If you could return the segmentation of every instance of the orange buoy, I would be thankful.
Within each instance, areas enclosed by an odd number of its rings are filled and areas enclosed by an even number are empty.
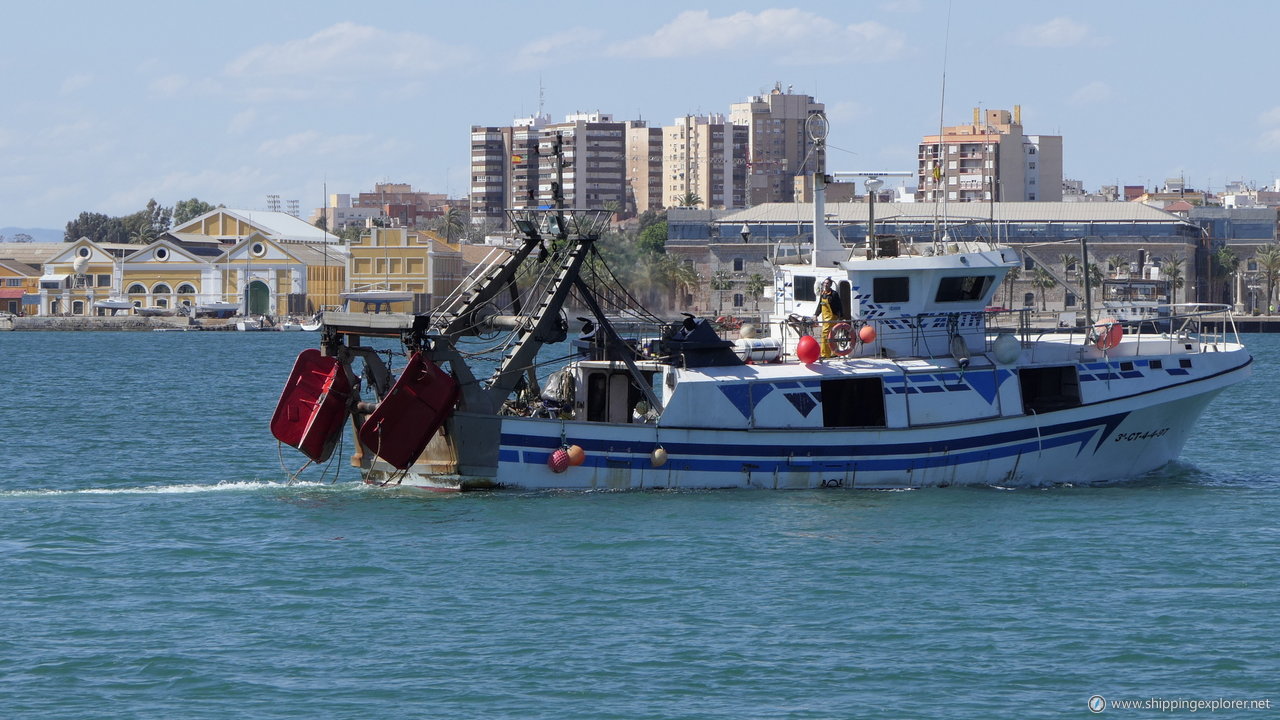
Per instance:
[[[557,449],[548,457],[548,465],[551,470],[556,473],[561,473],[566,470],[570,462],[568,454],[564,449]]]
[[[805,364],[811,364],[817,361],[821,353],[819,343],[811,336],[805,335],[799,338],[796,351],[797,356],[800,361]]]
[[[1096,337],[1095,344],[1098,349],[1103,350],[1107,350],[1115,347],[1119,344],[1124,333],[1123,327],[1118,321],[1113,318],[1103,318],[1094,325],[1094,333]]]
[[[864,343],[867,344],[873,343],[876,337],[876,332],[873,326],[869,325],[864,325],[859,329],[858,334],[859,339]]]
[[[570,466],[581,466],[585,460],[586,455],[584,450],[578,445],[574,444],[569,446],[566,450]]]

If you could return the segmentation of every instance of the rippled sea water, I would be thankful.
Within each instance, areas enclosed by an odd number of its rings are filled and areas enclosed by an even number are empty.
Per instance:
[[[302,465],[296,451],[279,452],[266,424],[296,353],[317,339],[306,333],[0,333],[0,718],[955,718],[1088,716],[1087,699],[1269,699],[1280,708],[1280,450],[1273,424],[1280,409],[1280,338],[1249,336],[1257,360],[1253,381],[1228,390],[1210,407],[1180,460],[1154,475],[1107,487],[1064,486],[1046,489],[947,488],[906,492],[828,491],[781,492],[487,493],[425,498],[365,487],[341,463],[292,485],[281,465]],[[1106,710],[1125,717],[1167,716],[1149,711]]]

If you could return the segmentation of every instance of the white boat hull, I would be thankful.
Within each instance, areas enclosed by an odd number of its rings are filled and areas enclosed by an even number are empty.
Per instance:
[[[1034,486],[1079,482],[1098,483],[1132,478],[1162,467],[1178,456],[1203,408],[1223,389],[1250,374],[1250,357],[1243,351],[1198,356],[1218,358],[1218,365],[1203,369],[1203,376],[1124,397],[1038,415],[1008,415],[982,420],[904,428],[864,429],[703,429],[503,417],[496,476],[434,476],[424,470],[395,473],[375,460],[366,481],[432,490],[455,490],[489,486],[531,489],[674,489],[746,488],[795,489],[828,487],[890,489],[959,485]],[[567,443],[581,446],[587,455],[583,464],[556,473],[547,465],[550,454]],[[655,467],[653,451],[660,446],[667,452],[666,463]]]

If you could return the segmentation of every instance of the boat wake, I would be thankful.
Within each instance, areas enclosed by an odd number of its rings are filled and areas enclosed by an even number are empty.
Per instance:
[[[300,481],[290,482],[264,481],[231,481],[214,484],[182,484],[105,488],[59,489],[25,489],[0,491],[0,497],[39,497],[105,495],[172,495],[229,492],[255,492],[265,490],[289,490],[303,488],[328,488],[341,487],[345,489],[364,487],[357,483],[343,483],[337,486],[328,483]]]

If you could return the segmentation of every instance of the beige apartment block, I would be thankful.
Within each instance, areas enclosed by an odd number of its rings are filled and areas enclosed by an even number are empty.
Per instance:
[[[675,119],[673,124],[662,128],[662,196],[665,207],[682,206],[695,195],[700,207],[718,209],[744,207],[745,198],[747,129],[727,123],[722,114],[696,116],[690,115]]]
[[[665,208],[663,190],[663,129],[659,127],[648,127],[644,120],[627,121],[626,172],[627,200],[624,210],[632,215],[649,211],[659,211]]]
[[[1016,201],[1061,201],[1063,197],[1063,149],[1061,136],[1024,134],[1018,105],[1013,111],[974,109],[971,124],[943,128],[941,135],[925,135],[919,145],[917,179],[918,183],[917,200],[927,202],[942,200],[964,202]]]
[[[769,202],[791,202],[794,198],[793,177],[798,174],[807,174],[825,168],[825,156],[819,147],[816,151],[805,122],[813,115],[825,116],[825,106],[807,95],[793,94],[790,87],[784,91],[778,83],[770,93],[749,97],[746,102],[731,104],[730,109],[730,123],[747,127],[749,146],[747,164],[749,186],[745,204],[752,206]]]

